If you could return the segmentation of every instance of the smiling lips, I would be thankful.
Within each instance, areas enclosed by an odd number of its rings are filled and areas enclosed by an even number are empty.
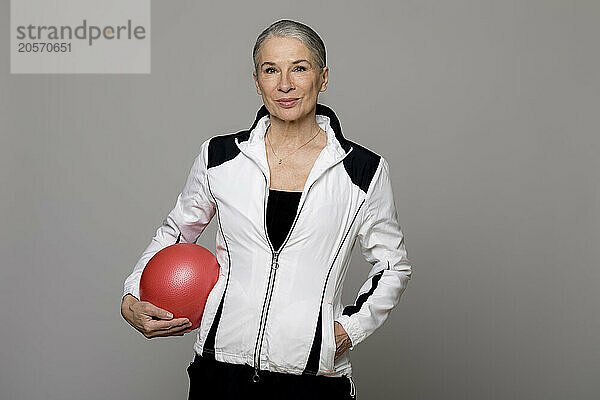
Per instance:
[[[299,98],[284,98],[276,100],[277,103],[284,108],[289,108],[295,105],[299,100]]]

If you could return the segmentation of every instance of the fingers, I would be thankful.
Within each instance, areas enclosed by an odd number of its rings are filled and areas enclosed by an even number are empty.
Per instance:
[[[167,320],[169,321],[161,320],[152,320],[148,321],[148,326],[154,331],[169,331],[175,329],[182,328],[186,328],[187,326],[191,326],[191,322],[186,318],[176,318],[178,319]]]
[[[168,335],[183,336],[183,335],[192,331],[191,324],[192,326],[191,321],[190,323],[184,326],[179,329],[169,333],[166,334]]]
[[[176,336],[182,336],[186,333],[190,332],[191,330],[191,322],[189,322],[183,325],[174,326],[171,328],[163,330],[156,330],[153,337]]]
[[[334,361],[338,358],[351,347],[350,341],[344,340],[340,342],[342,343],[336,343],[336,349],[334,357]]]
[[[191,330],[192,323],[186,319],[179,319],[168,321],[156,321],[152,320],[147,322],[146,327],[143,333],[148,338],[158,337],[173,336],[182,336],[186,333],[190,332]],[[165,325],[165,323],[170,324],[172,325]],[[173,321],[177,321],[177,323],[173,323]]]
[[[158,307],[149,302],[141,301],[141,306],[144,313],[149,316],[159,318],[157,319],[169,320],[173,318],[173,315],[168,311]]]

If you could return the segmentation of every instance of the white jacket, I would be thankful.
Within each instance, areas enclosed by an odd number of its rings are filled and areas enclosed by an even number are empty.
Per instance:
[[[339,120],[329,107],[317,103],[316,121],[327,134],[327,144],[316,160],[304,187],[292,227],[279,252],[273,252],[266,230],[266,208],[270,184],[264,137],[271,118],[265,106],[261,107],[250,129],[212,137],[202,143],[184,187],[172,209],[124,283],[124,295],[130,293],[139,299],[139,282],[142,271],[149,259],[162,248],[178,242],[195,243],[215,214],[217,215],[216,255],[220,268],[220,277],[208,297],[194,349],[197,354],[224,362],[254,366],[255,374],[263,370],[287,373],[352,377],[352,369],[348,350],[335,361],[334,321],[338,321],[350,336],[353,348],[380,327],[397,304],[411,277],[411,269],[404,243],[404,237],[398,222],[388,164],[382,156],[343,137]],[[359,290],[355,303],[344,307],[341,303],[343,284],[356,238],[370,267],[367,279]]]

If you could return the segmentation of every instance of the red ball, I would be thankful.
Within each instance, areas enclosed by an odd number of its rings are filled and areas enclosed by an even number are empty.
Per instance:
[[[199,245],[191,243],[178,243],[167,247],[159,251],[149,260],[142,273],[140,280],[140,300],[149,302],[172,313],[174,318],[188,318],[192,323],[192,329],[199,327],[208,295],[218,280],[219,272],[219,266],[216,258],[210,251]]]

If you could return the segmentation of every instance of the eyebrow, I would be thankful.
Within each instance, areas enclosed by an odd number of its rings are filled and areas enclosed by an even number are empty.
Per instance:
[[[308,60],[304,59],[298,59],[300,60],[293,61],[292,64],[298,64],[304,62],[308,63],[310,66],[310,62]],[[265,65],[277,65],[273,62],[266,61],[261,64],[261,68]]]

